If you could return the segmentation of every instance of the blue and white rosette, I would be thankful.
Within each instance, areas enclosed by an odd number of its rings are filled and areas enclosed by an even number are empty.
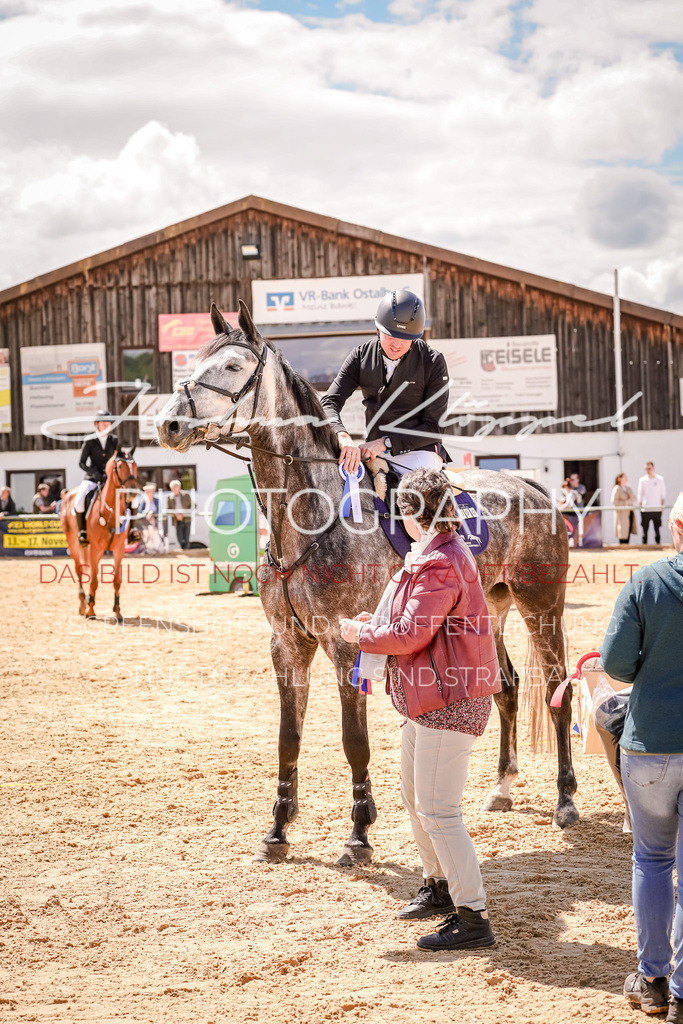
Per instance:
[[[362,652],[360,652],[354,665],[351,681],[352,686],[367,694],[372,694],[371,681],[360,676],[360,665],[362,654]]]
[[[347,518],[351,512],[354,523],[361,523],[363,519],[360,497],[359,483],[363,478],[365,474],[365,466],[361,463],[356,474],[349,474],[341,464],[339,467],[339,471],[342,478],[345,482],[340,509],[340,517]]]

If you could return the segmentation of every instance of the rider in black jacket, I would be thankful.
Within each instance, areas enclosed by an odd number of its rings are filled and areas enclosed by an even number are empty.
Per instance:
[[[79,542],[84,546],[88,544],[85,505],[87,494],[106,480],[106,464],[119,448],[118,436],[110,432],[113,416],[108,410],[98,410],[95,421],[95,428],[97,435],[86,440],[83,445],[78,465],[86,474],[85,478],[79,486],[74,502],[74,507],[79,529]]]
[[[375,320],[378,334],[353,350],[323,397],[322,403],[341,447],[340,461],[348,472],[355,474],[361,459],[380,454],[401,474],[419,468],[439,469],[450,457],[441,443],[443,429],[439,424],[448,407],[448,372],[444,356],[430,347],[422,338],[425,325],[425,310],[420,298],[406,289],[387,293],[380,302]],[[367,438],[359,445],[351,439],[340,417],[344,404],[359,387],[362,392],[365,409]]]

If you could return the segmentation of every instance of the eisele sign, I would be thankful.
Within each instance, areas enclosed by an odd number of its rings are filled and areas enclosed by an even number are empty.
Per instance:
[[[387,292],[407,288],[424,300],[424,279],[422,274],[397,274],[354,277],[317,278],[252,281],[252,302],[254,319],[258,325],[320,322],[373,321],[379,302]]]
[[[506,412],[551,411],[557,408],[558,399],[556,353],[556,337],[552,335],[485,338],[437,339],[430,340],[430,345],[444,354],[449,372],[449,405],[453,410],[480,411],[484,413]]]

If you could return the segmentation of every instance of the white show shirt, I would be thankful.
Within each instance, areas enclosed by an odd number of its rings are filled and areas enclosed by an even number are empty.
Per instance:
[[[664,478],[656,473],[651,479],[647,474],[638,480],[637,493],[637,502],[640,507],[660,509],[664,505],[666,498],[666,491]]]

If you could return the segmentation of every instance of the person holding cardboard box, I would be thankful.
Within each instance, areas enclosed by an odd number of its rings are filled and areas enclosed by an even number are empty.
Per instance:
[[[620,746],[622,778],[628,802],[633,832],[633,900],[638,942],[638,970],[625,978],[624,993],[630,1003],[651,1014],[667,1011],[668,1024],[683,1024],[683,663],[680,640],[683,617],[683,491],[672,508],[669,522],[677,554],[672,558],[663,558],[637,572],[619,595],[601,652],[602,665],[610,677],[633,685]],[[675,863],[678,875],[678,904],[676,910],[672,871]],[[673,950],[671,942],[672,924],[674,932]],[[673,954],[673,971],[669,979]]]

